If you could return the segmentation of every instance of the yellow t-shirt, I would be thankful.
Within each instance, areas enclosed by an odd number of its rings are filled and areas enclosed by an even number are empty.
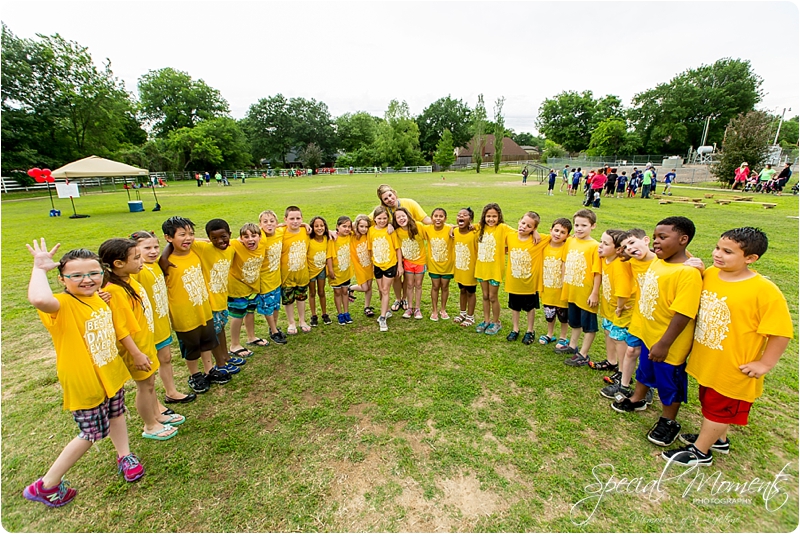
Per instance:
[[[310,239],[304,227],[302,227],[295,233],[290,233],[287,229],[284,233],[281,256],[281,285],[285,287],[301,287],[309,285],[309,272],[307,262],[307,256]]]
[[[559,247],[555,248],[549,242],[543,253],[542,267],[543,289],[541,295],[542,305],[563,308],[567,308],[568,304],[566,300],[562,298],[563,276],[563,268],[567,247],[565,242]]]
[[[369,228],[368,237],[369,249],[371,252],[373,264],[383,270],[387,270],[397,264],[397,257],[396,250],[400,248],[396,233],[389,235],[386,228],[380,229],[373,226]]]
[[[372,259],[369,248],[369,237],[366,235],[359,238],[352,236],[350,243],[351,261],[356,279],[358,285],[374,278]]]
[[[327,258],[332,259],[335,278],[330,282],[331,286],[337,286],[346,283],[351,279],[353,271],[351,263],[351,235],[344,236],[340,235],[334,240],[328,239]]]
[[[793,337],[793,326],[786,299],[776,285],[759,274],[746,280],[730,282],[719,279],[719,268],[709,267],[703,275],[703,286],[694,334],[694,343],[687,363],[686,372],[696,378],[699,384],[711,388],[728,397],[752,403],[762,394],[764,377],[752,378],[741,372],[739,366],[761,359],[768,336]]]
[[[265,248],[261,240],[255,250],[250,250],[240,240],[231,240],[229,248],[235,252],[230,265],[228,280],[228,296],[235,298],[248,297],[259,292],[261,285],[261,270],[265,255]]]
[[[427,242],[427,268],[430,273],[439,275],[454,274],[454,265],[455,261],[454,248],[454,239],[449,234],[452,226],[448,225],[443,225],[442,229],[437,231],[433,225],[424,225]]]
[[[203,275],[201,263],[199,257],[191,249],[187,255],[179,256],[173,253],[169,259],[177,267],[169,269],[166,279],[169,306],[172,324],[176,332],[188,332],[206,324],[212,317],[208,288]]]
[[[192,244],[191,248],[200,258],[204,276],[208,284],[209,290],[209,297],[212,311],[219,312],[227,309],[228,286],[230,267],[236,250],[230,245],[224,250],[219,249],[209,242],[195,240]]]
[[[108,284],[103,288],[112,296],[109,305],[112,311],[116,333],[117,349],[133,379],[139,381],[146,379],[158,370],[160,364],[157,358],[157,352],[155,348],[153,312],[148,298],[141,284],[132,278],[128,281],[142,299],[141,304],[130,297],[123,287],[112,283]],[[151,371],[141,371],[136,369],[132,354],[126,350],[120,341],[129,335],[138,349],[151,360]]]
[[[454,280],[458,283],[464,286],[476,286],[477,282],[475,275],[475,268],[477,256],[477,240],[478,232],[475,230],[462,234],[457,227],[454,231]]]
[[[508,258],[505,271],[505,293],[520,295],[532,295],[543,290],[541,269],[543,252],[550,241],[550,236],[542,236],[538,244],[534,243],[533,237],[529,235],[525,241],[521,240],[518,232],[511,232],[506,235],[504,244],[507,250]]]
[[[504,244],[506,235],[517,231],[504,223],[491,227],[487,226],[481,239],[477,243],[477,251],[475,269],[475,277],[484,281],[493,280],[498,282],[502,282],[505,263],[505,253]]]
[[[157,345],[170,337],[172,332],[172,327],[170,322],[167,289],[162,270],[157,263],[144,264],[142,271],[130,277],[141,283],[150,300],[151,306],[153,310],[154,324],[154,339]]]
[[[407,230],[400,228],[395,229],[395,233],[399,242],[403,255],[403,259],[415,264],[416,265],[425,265],[427,261],[425,242],[425,225],[417,224],[418,232],[413,239],[409,237]]]
[[[638,304],[632,318],[629,330],[631,334],[641,339],[648,349],[661,339],[675,314],[679,313],[691,319],[684,330],[680,333],[672,345],[665,361],[672,365],[680,365],[685,362],[691,348],[695,323],[694,319],[698,311],[702,286],[702,279],[698,269],[681,264],[667,263],[660,259],[654,259],[645,274],[639,290]]]
[[[601,258],[602,278],[600,296],[599,315],[610,321],[616,326],[623,328],[629,327],[633,311],[633,303],[631,299],[634,283],[632,270],[630,262],[623,262],[620,257],[615,257],[611,262],[607,262],[605,258]],[[627,298],[626,308],[618,318],[615,312],[619,297]]]
[[[117,350],[115,329],[111,310],[107,304],[95,294],[90,297],[75,296],[63,293],[54,295],[60,304],[60,309],[52,314],[38,311],[40,318],[52,337],[56,353],[56,370],[63,394],[63,408],[71,411],[96,408],[107,398],[113,397],[131,377]]]
[[[265,257],[261,269],[259,294],[268,294],[281,286],[281,258],[283,243],[283,236],[285,231],[285,227],[280,227],[275,230],[272,236],[268,236],[262,229],[261,236],[261,243],[265,250]]]
[[[427,217],[426,213],[417,202],[409,198],[397,198],[397,207],[401,207],[407,209],[411,215],[412,219],[417,222],[421,222]],[[389,215],[389,220],[391,221],[395,210],[387,208]],[[370,215],[370,219],[374,221],[374,210]]]
[[[320,242],[313,238],[309,240],[307,256],[307,266],[310,280],[317,276],[321,272],[326,269],[326,264],[329,238],[327,238]]]
[[[589,307],[587,301],[593,290],[594,275],[601,273],[600,259],[598,251],[599,243],[592,238],[582,239],[573,238],[567,239],[565,255],[564,278],[562,292],[562,298],[568,302],[574,304],[582,309],[597,314],[598,307]]]

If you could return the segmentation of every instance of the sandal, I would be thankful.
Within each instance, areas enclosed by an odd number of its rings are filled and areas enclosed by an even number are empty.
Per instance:
[[[370,306],[364,308],[364,313],[366,317],[370,317],[370,318],[375,316],[374,307]]]
[[[466,316],[464,315],[460,315],[460,314],[454,318],[453,321],[456,324],[461,324],[466,318]]]
[[[595,370],[607,370],[618,371],[618,364],[611,364],[607,359],[599,362],[595,362],[589,361],[588,366]]]
[[[464,317],[462,321],[460,322],[460,326],[465,327],[470,327],[474,325],[475,324],[474,319],[475,318],[468,317]]]
[[[562,338],[561,338],[556,341],[555,349],[563,348],[569,345],[569,340]]]
[[[538,340],[539,344],[543,345],[547,345],[551,342],[555,341],[555,338],[550,337],[546,335],[541,335]]]
[[[449,320],[450,318],[446,311],[442,310],[439,313],[439,317],[443,320]]]
[[[301,325],[300,327],[302,332],[304,333],[308,333],[311,332],[312,328],[308,325]]]
[[[402,306],[403,310],[408,310],[409,308],[408,300],[404,299],[402,301]]]
[[[354,290],[348,288],[348,298],[351,303],[356,301],[356,297],[354,291]]]
[[[172,414],[167,415],[168,420],[164,421],[158,421],[163,425],[167,426],[167,425],[175,427],[180,425],[187,421],[185,417],[179,414],[173,412]],[[165,413],[161,415],[166,415]]]
[[[176,436],[179,430],[171,425],[165,424],[161,430],[154,432],[150,433],[146,432],[142,432],[142,437],[144,438],[156,440],[161,441],[165,441],[170,439]],[[162,434],[167,433],[166,436]]]
[[[265,347],[269,345],[269,342],[265,340],[260,338],[256,338],[255,340],[246,342],[246,345],[251,346]]]
[[[399,300],[395,300],[393,304],[391,305],[390,310],[394,312],[396,312],[401,308],[402,304],[403,303]]]
[[[251,357],[255,354],[251,351],[243,347],[243,348],[239,349],[235,351],[229,351],[228,355],[233,357],[246,358]]]
[[[291,325],[287,327],[287,334],[292,335],[296,335],[297,333],[297,327],[293,325]]]

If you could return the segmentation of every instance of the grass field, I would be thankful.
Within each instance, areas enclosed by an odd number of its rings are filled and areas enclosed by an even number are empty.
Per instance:
[[[470,206],[479,214],[484,203],[498,202],[511,226],[530,208],[541,214],[543,233],[555,217],[572,215],[579,207],[579,197],[544,196],[544,188],[505,174],[439,174],[252,179],[225,189],[181,183],[157,191],[163,211],[152,213],[152,192],[143,189],[146,212],[128,213],[125,192],[89,194],[77,200],[78,211],[92,216],[71,221],[68,201],[56,201],[65,216],[50,219],[48,197],[2,202],[2,526],[9,531],[182,531],[672,531],[792,531],[798,524],[798,353],[795,341],[766,380],[764,396],[753,407],[750,426],[731,431],[732,454],[715,456],[714,466],[697,473],[663,472],[660,450],[644,438],[660,410],[657,402],[645,412],[620,416],[597,393],[603,385],[600,373],[586,368],[568,368],[550,348],[505,341],[511,318],[501,291],[503,331],[493,338],[448,323],[390,318],[390,332],[379,335],[376,323],[362,316],[363,294],[351,308],[355,323],[347,327],[321,326],[309,334],[292,337],[287,346],[261,348],[230,384],[214,388],[181,411],[189,418],[177,438],[163,443],[140,439],[132,382],[127,385],[131,445],[148,470],[142,481],[127,485],[117,473],[110,441],[99,442],[66,476],[80,492],[72,505],[51,510],[22,498],[23,487],[42,475],[77,430],[69,413],[63,412],[51,340],[25,296],[32,261],[24,245],[43,235],[51,246],[61,241],[61,252],[83,246],[96,250],[102,241],[141,229],[158,230],[165,218],[178,214],[192,219],[201,231],[207,220],[222,216],[236,229],[267,207],[280,213],[290,204],[300,205],[307,220],[319,213],[331,223],[341,214],[367,213],[378,203],[375,191],[380,183],[391,183],[402,197],[414,198],[430,213],[437,205],[446,208],[451,224],[459,207]],[[689,249],[707,262],[720,233],[735,226],[758,225],[768,232],[771,247],[756,268],[784,289],[797,331],[798,288],[798,198],[768,197],[779,206],[767,211],[754,204],[708,205],[704,210],[637,199],[603,199],[595,238],[606,228],[640,226],[651,232],[659,219],[673,214],[693,218],[699,231]],[[690,379],[689,401],[678,416],[685,432],[698,432],[701,418],[696,383]],[[176,360],[176,378],[185,392],[186,367]],[[675,195],[701,196],[708,191],[674,187]],[[423,311],[430,311],[428,278],[423,287]],[[598,338],[590,355],[603,358],[604,345]],[[457,289],[454,284],[448,309],[457,313]],[[623,477],[634,483],[607,484],[613,470],[616,483]],[[540,312],[535,326],[539,334],[546,326]],[[260,317],[256,330],[263,338],[267,327]]]

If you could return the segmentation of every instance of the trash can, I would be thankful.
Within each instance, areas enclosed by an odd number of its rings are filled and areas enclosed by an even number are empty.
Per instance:
[[[141,200],[136,200],[134,201],[128,201],[129,209],[130,212],[144,212],[143,203]]]

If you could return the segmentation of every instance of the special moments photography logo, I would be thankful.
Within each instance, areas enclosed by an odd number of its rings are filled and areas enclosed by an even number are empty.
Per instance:
[[[594,481],[584,487],[587,496],[576,502],[570,510],[570,519],[576,526],[583,526],[590,522],[604,501],[620,494],[633,495],[654,502],[662,500],[676,489],[681,491],[680,497],[701,505],[720,505],[759,504],[759,498],[767,511],[774,512],[782,508],[790,498],[785,485],[792,476],[785,473],[791,467],[788,463],[777,473],[766,478],[755,477],[749,480],[729,480],[720,470],[712,471],[697,465],[686,467],[668,461],[657,478],[619,476],[613,464],[605,463],[594,466],[590,472]],[[666,522],[667,518],[647,518],[643,516],[638,519],[644,522]],[[737,520],[729,514],[725,514],[725,522],[731,524]]]

